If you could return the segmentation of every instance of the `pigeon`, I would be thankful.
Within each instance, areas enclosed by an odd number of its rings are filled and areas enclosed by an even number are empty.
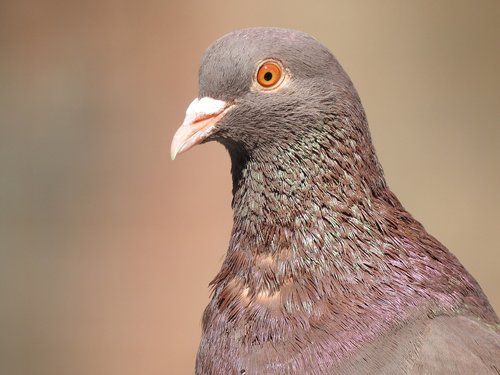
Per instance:
[[[199,95],[187,108],[185,120],[175,134],[171,146],[171,159],[199,144],[215,140],[227,148],[231,160],[233,225],[228,250],[220,271],[211,283],[212,296],[202,318],[202,335],[195,366],[197,375],[230,374],[247,375],[264,374],[500,374],[500,324],[497,316],[477,282],[451,253],[405,210],[388,186],[371,140],[366,116],[359,97],[349,77],[329,50],[307,33],[282,28],[260,27],[234,31],[215,41],[205,52],[199,69]]]

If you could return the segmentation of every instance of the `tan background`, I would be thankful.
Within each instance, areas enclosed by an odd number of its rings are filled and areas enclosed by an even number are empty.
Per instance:
[[[273,25],[297,28],[311,33],[332,49],[357,85],[370,121],[373,137],[390,184],[407,208],[459,257],[480,282],[498,312],[500,308],[499,202],[500,180],[500,1],[303,1],[118,2],[0,1],[0,374],[61,375],[191,374],[200,333],[201,314],[208,300],[207,285],[220,266],[227,244],[231,225],[229,159],[220,144],[200,146],[171,163],[168,152],[172,135],[184,116],[185,108],[197,93],[197,68],[202,53],[211,41],[232,29],[258,25]]]

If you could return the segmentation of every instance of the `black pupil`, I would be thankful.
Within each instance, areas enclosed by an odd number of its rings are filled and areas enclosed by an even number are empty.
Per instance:
[[[269,72],[266,72],[263,77],[265,79],[263,80],[270,81],[273,77],[273,73]]]

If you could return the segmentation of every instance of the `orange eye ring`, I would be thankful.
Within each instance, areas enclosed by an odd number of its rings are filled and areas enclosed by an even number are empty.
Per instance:
[[[283,76],[283,70],[281,66],[277,62],[271,61],[264,61],[260,66],[258,70],[256,79],[259,84],[264,88],[269,89],[274,87],[281,83]]]

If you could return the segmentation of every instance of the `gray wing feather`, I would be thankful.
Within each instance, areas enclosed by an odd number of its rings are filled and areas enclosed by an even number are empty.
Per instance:
[[[345,375],[349,374],[364,375],[453,375],[457,374],[490,375],[500,375],[500,330],[498,326],[487,324],[473,317],[461,316],[440,316],[432,318],[425,317],[407,323],[388,334],[375,340],[368,344],[352,357],[331,369],[328,373],[332,375]]]
[[[413,365],[410,369],[409,374],[432,374],[436,375],[447,374],[500,374],[500,335],[498,327],[484,323],[477,319],[464,316],[448,317],[442,316],[431,319],[422,338],[422,345],[418,352]]]

